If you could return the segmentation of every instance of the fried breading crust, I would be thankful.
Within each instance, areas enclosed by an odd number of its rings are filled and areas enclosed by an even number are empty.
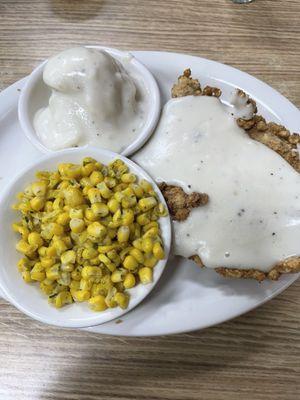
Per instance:
[[[246,131],[251,138],[262,143],[275,151],[285,159],[296,171],[300,173],[300,160],[298,147],[300,143],[300,135],[295,133],[291,134],[284,126],[271,122],[267,123],[263,117],[257,114],[257,108],[254,100],[250,99],[248,101],[252,103],[254,107],[254,115],[250,120],[242,119],[237,119],[237,124]],[[276,280],[284,273],[293,273],[300,272],[300,257],[297,256],[288,258],[276,264],[269,272],[265,272],[251,268],[242,270],[234,268],[229,268],[221,267],[215,268],[216,272],[225,277],[237,278],[254,279],[260,282],[265,279]],[[178,78],[178,82],[173,86],[171,94],[173,98],[191,95],[202,95],[220,97],[222,91],[217,88],[207,86],[202,90],[198,80],[192,78],[190,69],[186,69],[183,74]],[[182,221],[186,219],[190,213],[191,208],[185,211],[184,206],[186,193],[179,187],[165,184],[164,191],[161,189],[163,194],[170,209],[171,216],[178,221]],[[198,255],[193,255],[188,257],[201,267],[205,267],[201,259]],[[243,96],[247,96],[242,90],[238,90],[238,95]],[[207,201],[200,205],[205,205],[208,201],[208,194]]]
[[[173,85],[171,92],[172,98],[182,97],[190,95],[198,96],[201,95],[209,96],[220,97],[222,91],[218,88],[207,86],[202,90],[200,84],[198,80],[191,77],[191,69],[187,69],[183,71],[183,75],[179,76],[177,83]]]
[[[285,159],[296,171],[300,173],[300,161],[298,149],[298,144],[300,144],[300,135],[296,134],[291,134],[284,126],[271,122],[267,123],[263,117],[255,114],[251,120],[238,119],[237,122],[240,127],[244,129],[251,138],[264,144],[275,151]]]
[[[209,199],[207,193],[201,193],[193,192],[190,194],[186,194],[182,188],[178,186],[172,185],[163,182],[158,185],[167,203],[168,207],[172,220],[179,221],[183,221],[187,219],[192,209],[207,204]]]

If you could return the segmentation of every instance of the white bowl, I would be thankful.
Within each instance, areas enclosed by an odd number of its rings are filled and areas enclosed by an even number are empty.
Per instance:
[[[57,309],[48,304],[47,298],[40,290],[37,284],[29,284],[24,282],[17,268],[17,261],[21,256],[15,249],[15,245],[19,238],[17,234],[12,231],[11,224],[20,218],[17,212],[11,209],[11,205],[16,202],[16,194],[21,191],[31,182],[35,179],[35,172],[39,170],[55,170],[59,162],[80,162],[85,156],[90,156],[105,164],[116,158],[122,159],[139,178],[146,179],[151,182],[159,196],[161,202],[165,204],[165,201],[154,181],[136,164],[124,157],[109,151],[92,147],[63,150],[53,153],[33,162],[30,166],[14,179],[2,195],[0,202],[0,219],[1,223],[0,240],[0,287],[6,298],[20,310],[29,316],[42,322],[63,327],[86,327],[104,323],[119,317],[139,304],[151,291],[159,279],[165,267],[169,253],[171,240],[170,217],[161,218],[160,224],[165,248],[166,258],[158,263],[154,269],[153,282],[147,285],[139,285],[129,290],[130,300],[128,308],[124,310],[118,308],[108,309],[103,312],[95,312],[89,309],[86,303],[76,303]]]
[[[43,80],[43,69],[48,60],[46,60],[36,68],[29,76],[20,96],[18,106],[18,116],[20,124],[26,136],[35,147],[44,153],[53,153],[54,151],[49,149],[42,144],[35,131],[33,124],[33,119],[36,112],[41,108],[47,106],[51,92]],[[87,47],[104,50],[116,59],[122,63],[122,59],[129,60],[132,69],[137,75],[141,77],[141,81],[147,91],[149,98],[149,108],[146,121],[144,127],[133,142],[123,150],[122,155],[129,156],[141,148],[151,135],[156,127],[160,115],[161,105],[160,92],[156,81],[153,76],[147,68],[133,56],[128,52],[121,51],[111,48],[99,46],[85,46]]]

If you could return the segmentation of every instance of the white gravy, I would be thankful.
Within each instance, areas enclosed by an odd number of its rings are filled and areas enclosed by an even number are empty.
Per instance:
[[[195,97],[189,96],[178,99],[172,99],[165,105],[159,125],[153,137],[133,159],[147,170],[156,180],[179,185],[188,193],[193,191],[204,192],[209,195],[209,203],[205,206],[193,209],[188,218],[182,222],[174,222],[174,251],[176,255],[189,256],[198,254],[206,266],[214,268],[220,266],[243,269],[253,268],[268,272],[276,262],[291,256],[300,254],[300,176],[284,159],[264,145],[249,138],[217,98],[203,96]]]
[[[122,65],[104,51],[82,47],[76,47],[65,51],[49,59],[44,69],[43,77],[44,81],[52,91],[48,106],[39,110],[34,117],[34,125],[37,135],[45,146],[53,151],[69,147],[89,144],[120,152],[132,142],[144,126],[147,108],[147,97],[144,89],[136,77],[130,76],[130,59],[124,58]]]

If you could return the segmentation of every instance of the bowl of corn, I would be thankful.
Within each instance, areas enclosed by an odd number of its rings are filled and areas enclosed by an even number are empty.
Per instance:
[[[128,159],[115,153],[97,148],[88,147],[63,150],[46,156],[34,162],[13,181],[2,196],[0,206],[1,231],[0,236],[0,286],[9,301],[26,314],[42,322],[63,327],[86,327],[104,323],[119,317],[139,304],[150,292],[159,279],[165,267],[169,253],[171,238],[170,220],[165,201],[154,181],[137,165]]]

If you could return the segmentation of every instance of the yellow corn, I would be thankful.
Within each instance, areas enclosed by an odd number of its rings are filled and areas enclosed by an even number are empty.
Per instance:
[[[136,177],[122,160],[115,160],[106,167],[87,156],[80,165],[65,163],[60,164],[56,172],[41,172],[37,174],[38,180],[27,187],[24,192],[18,194],[19,203],[13,208],[22,212],[22,222],[13,225],[14,231],[20,234],[22,238],[15,247],[25,255],[18,263],[18,269],[26,282],[38,281],[40,288],[49,298],[49,302],[59,308],[74,301],[89,301],[90,307],[96,311],[102,311],[109,307],[127,307],[129,298],[125,291],[135,286],[137,275],[142,283],[152,282],[152,269],[160,259],[165,257],[159,226],[157,220],[166,213],[164,206],[157,201],[158,197],[149,182],[143,180],[138,183]]]
[[[57,218],[57,223],[61,225],[63,225],[63,226],[68,224],[70,220],[69,214],[66,212],[64,212],[60,214]]]
[[[100,190],[97,188],[93,188],[89,189],[87,194],[88,196],[88,198],[91,204],[96,203],[98,203],[102,201],[102,198]]]
[[[152,185],[147,181],[143,179],[143,180],[140,181],[140,185],[145,192],[148,193],[152,191],[153,189]]]
[[[34,198],[30,200],[30,205],[31,207],[34,211],[38,211],[42,210],[45,204],[45,202],[44,198],[38,197],[34,197]]]
[[[143,254],[139,249],[135,248],[133,248],[129,253],[141,264],[143,264],[144,260],[144,258]]]
[[[104,236],[105,236],[106,232],[106,228],[101,224],[98,222],[94,222],[88,226],[87,229],[88,234],[96,238],[100,238]]]
[[[129,289],[135,286],[136,282],[135,276],[131,273],[127,273],[125,277],[123,282],[124,286],[125,289]]]
[[[16,250],[26,255],[31,255],[37,250],[37,246],[36,245],[32,245],[28,243],[23,240],[21,240],[17,243],[16,248]]]
[[[111,276],[111,281],[114,283],[120,282],[124,279],[125,273],[126,272],[119,270],[117,270],[113,272]]]
[[[68,206],[75,207],[81,205],[83,202],[84,201],[83,196],[81,192],[78,188],[70,187],[64,190],[64,197],[66,205],[70,205]]]
[[[50,223],[49,226],[49,230],[52,235],[60,236],[63,235],[64,231],[63,225],[62,227],[60,224],[56,223]]]
[[[153,246],[153,241],[151,237],[147,237],[142,239],[142,248],[145,253],[149,253],[152,252]]]
[[[77,219],[71,219],[70,224],[71,231],[75,233],[80,233],[84,230],[85,226],[85,224],[83,220],[81,219]]]
[[[63,264],[61,267],[61,271],[65,272],[69,272],[71,273],[74,269],[75,268],[74,264]]]
[[[56,280],[60,278],[59,268],[59,264],[56,264],[51,267],[47,269],[46,274],[47,278],[52,280]]]
[[[53,253],[52,251],[52,250],[48,249],[47,255],[50,256],[50,253],[52,253],[54,254],[51,256],[59,255],[66,251],[67,250],[67,246],[64,240],[62,239],[57,239],[59,240],[55,240],[53,243]]]
[[[142,284],[147,284],[152,282],[153,278],[153,273],[151,268],[147,267],[142,267],[138,272],[139,277]]]
[[[31,275],[29,271],[26,270],[22,272],[22,276],[23,280],[27,283],[32,282]]]
[[[28,236],[28,243],[31,245],[36,245],[38,248],[42,246],[43,244],[43,240],[39,233],[35,232],[31,232]]]
[[[72,279],[76,281],[80,281],[81,277],[81,273],[78,269],[74,269],[76,270],[72,271],[71,276]]]
[[[89,290],[91,289],[93,284],[93,280],[91,279],[86,279],[82,278],[80,281],[80,290]]]
[[[126,309],[128,306],[129,298],[126,294],[118,292],[117,292],[114,297],[114,299],[119,306],[123,309]]]
[[[160,243],[159,242],[155,242],[157,243],[154,243],[153,248],[153,255],[159,260],[161,260],[165,258],[165,254],[163,249]]]
[[[117,234],[117,238],[119,243],[124,243],[128,242],[130,233],[130,230],[128,226],[121,226],[118,230]]]
[[[124,183],[132,183],[136,181],[136,176],[132,173],[126,173],[121,176],[121,181]]]
[[[156,206],[157,202],[157,201],[154,196],[153,198],[151,195],[151,197],[143,198],[139,200],[138,204],[141,211],[146,212],[150,210],[152,208]]]
[[[55,260],[54,258],[44,257],[40,259],[40,261],[43,267],[47,269],[48,268],[49,268],[55,264]]]
[[[81,172],[84,177],[86,177],[90,176],[92,172],[96,169],[96,167],[94,163],[89,163],[81,167]]]
[[[138,263],[136,259],[131,255],[127,255],[129,256],[126,256],[123,262],[124,267],[129,270],[134,270],[138,267]]]
[[[144,262],[144,266],[152,268],[157,264],[158,260],[158,259],[153,256],[152,255],[148,253],[147,257],[145,257]]]
[[[99,190],[101,194],[101,195],[104,199],[108,199],[112,197],[113,193],[108,187],[105,182],[102,182],[98,184],[97,187]]]
[[[132,244],[133,244],[134,247],[142,251],[143,251],[143,244],[142,246],[143,242],[142,239],[138,238],[139,239],[135,239]]]
[[[63,199],[59,197],[60,198],[56,198],[53,203],[53,209],[58,210],[63,208],[64,204],[64,203]]]
[[[127,226],[133,223],[134,221],[134,213],[132,209],[125,209],[123,213],[122,220],[122,224],[126,226]]]
[[[88,302],[90,307],[93,311],[103,311],[107,309],[107,305],[105,301],[105,297],[103,295],[99,294],[90,298]]]
[[[83,259],[90,260],[94,258],[94,257],[98,257],[98,251],[95,249],[91,247],[92,248],[87,248],[83,250],[82,255]]]
[[[107,205],[103,203],[94,203],[91,205],[91,209],[94,215],[98,217],[104,217],[108,215],[109,213],[109,209]]]
[[[69,212],[69,217],[72,219],[83,219],[84,215],[83,214],[83,210],[80,208],[71,208]]]
[[[93,171],[90,176],[90,181],[93,186],[95,186],[100,183],[104,180],[103,174],[99,171]]]
[[[42,197],[46,195],[47,187],[47,183],[44,181],[36,181],[38,182],[34,182],[31,186],[31,190],[35,197],[36,196],[40,196]]]
[[[76,260],[76,254],[74,250],[69,250],[65,252],[61,255],[61,262],[64,264],[74,264]]]

